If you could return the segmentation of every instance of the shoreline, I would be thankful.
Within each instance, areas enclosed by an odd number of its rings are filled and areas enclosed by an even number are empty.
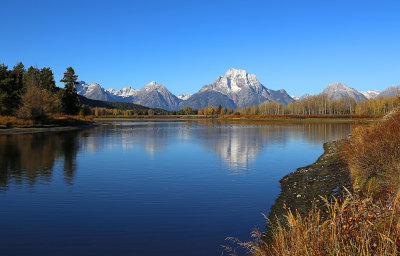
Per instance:
[[[301,167],[285,176],[280,180],[281,192],[271,207],[268,215],[269,223],[274,223],[278,220],[283,224],[287,210],[283,208],[285,204],[287,209],[296,210],[302,215],[307,214],[311,208],[313,201],[319,209],[324,206],[324,202],[320,198],[320,196],[330,198],[335,195],[336,199],[345,193],[344,186],[351,191],[351,183],[349,170],[346,164],[340,158],[337,150],[345,140],[341,140],[327,142],[323,144],[324,152],[314,163],[307,166]],[[270,234],[270,224],[267,225],[266,237],[268,238]]]
[[[325,116],[321,115],[311,116],[304,115],[299,116],[287,115],[262,115],[258,116],[254,115],[154,115],[150,116],[146,115],[140,116],[94,116],[93,119],[140,119],[144,120],[149,119],[165,120],[174,119],[189,120],[187,119],[200,120],[214,120],[237,121],[254,121],[265,122],[272,121],[295,122],[351,122],[366,122],[375,121],[381,118],[378,116],[358,116],[354,115],[332,116]]]
[[[6,128],[0,129],[0,135],[4,135],[23,134],[37,133],[50,132],[74,131],[80,130],[87,129],[99,126],[101,124],[95,123],[91,123],[93,124],[72,125],[62,126],[48,126],[26,127],[16,127]]]

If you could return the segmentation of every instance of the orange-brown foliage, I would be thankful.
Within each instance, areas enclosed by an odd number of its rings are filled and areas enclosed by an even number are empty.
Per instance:
[[[380,192],[378,190],[390,188],[397,189],[400,185],[400,110],[388,115],[380,121],[367,126],[359,126],[353,129],[349,142],[345,144],[343,156],[344,160],[348,163],[351,173],[355,190],[360,190],[364,192]]]

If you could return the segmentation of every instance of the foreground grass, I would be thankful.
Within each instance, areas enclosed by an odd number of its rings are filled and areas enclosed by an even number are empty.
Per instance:
[[[232,238],[227,238],[253,256],[286,255],[300,256],[305,255],[381,255],[400,256],[400,110],[384,117],[381,121],[355,128],[352,132],[351,137],[340,150],[342,158],[347,164],[350,170],[353,192],[348,191],[341,201],[333,197],[330,201],[324,197],[325,205],[321,208],[317,208],[315,203],[308,214],[300,215],[296,210],[286,209],[286,213],[281,220],[270,225],[271,236],[267,241],[262,233],[256,230],[252,234],[254,239],[252,241],[242,242]],[[225,251],[231,255],[236,255],[236,249],[227,246]]]
[[[325,199],[325,206],[323,210],[327,211],[328,217],[325,219],[321,217],[321,211],[314,206],[307,216],[303,216],[290,210],[285,214],[286,223],[277,223],[273,228],[273,238],[268,243],[264,241],[262,234],[257,230],[253,231],[254,241],[241,242],[233,238],[227,238],[246,250],[249,254],[255,256],[265,256],[280,255],[284,256],[327,255],[366,255],[395,256],[400,254],[400,194],[390,194],[385,198],[377,200],[370,197],[363,198],[354,196],[348,193],[345,200],[340,202],[336,199],[329,201]],[[226,251],[231,255],[236,255],[236,250],[229,246]]]

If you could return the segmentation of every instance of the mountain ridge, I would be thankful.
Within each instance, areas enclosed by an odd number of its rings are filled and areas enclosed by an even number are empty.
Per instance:
[[[131,87],[126,87],[119,90],[102,88],[99,84],[93,82],[89,85],[82,81],[77,87],[78,94],[94,100],[117,101],[134,103],[153,108],[162,108],[168,110],[177,110],[182,109],[187,106],[194,108],[203,108],[207,106],[216,106],[220,105],[225,108],[231,108],[244,107],[259,104],[266,101],[277,101],[285,104],[294,101],[284,89],[276,90],[268,89],[262,85],[254,74],[250,74],[246,71],[242,69],[229,69],[224,76],[219,76],[213,83],[205,85],[196,93],[191,95],[183,94],[177,96],[173,94],[163,85],[153,81],[138,90]]]
[[[129,86],[118,90],[112,89],[105,89],[95,82],[88,84],[82,80],[76,87],[78,94],[86,97],[90,99],[119,102],[125,102],[137,104],[152,108],[161,108],[167,110],[179,110],[189,106],[194,109],[203,108],[207,106],[216,106],[220,105],[225,108],[231,108],[244,107],[261,104],[266,101],[276,101],[286,105],[293,101],[301,100],[312,95],[308,93],[300,97],[296,96],[291,96],[283,89],[277,90],[273,90],[266,87],[260,82],[254,74],[249,74],[246,70],[230,68],[223,76],[218,76],[214,82],[202,86],[199,91],[193,94],[184,94],[174,95],[163,85],[153,81],[147,84],[140,89],[136,89]],[[374,90],[370,90],[361,92],[342,83],[336,82],[330,84],[320,93],[328,95],[331,99],[340,99],[348,97],[352,97],[358,101],[384,96],[395,96],[400,90],[400,85],[394,85],[381,92]]]

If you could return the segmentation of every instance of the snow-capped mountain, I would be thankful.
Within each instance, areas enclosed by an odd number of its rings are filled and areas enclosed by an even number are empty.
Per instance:
[[[300,100],[300,97],[294,95],[290,95],[290,96],[293,100],[298,101]]]
[[[124,98],[136,95],[138,90],[135,89],[131,87],[127,87],[120,90],[108,89],[105,90],[116,96],[124,97]]]
[[[149,107],[156,108],[160,108],[168,110],[175,110],[179,108],[179,104],[181,100],[180,100],[174,95],[163,85],[160,85],[154,81],[144,86],[141,90],[136,91],[136,95],[132,96],[133,99],[132,103],[138,104]]]
[[[367,99],[376,98],[379,94],[380,92],[376,90],[371,89],[373,90],[364,91],[360,91],[360,93],[364,95]]]
[[[153,81],[139,90],[129,87],[124,88],[120,90],[110,89],[106,90],[96,83],[88,85],[83,81],[76,87],[79,94],[91,99],[99,100],[129,102],[153,108],[162,108],[168,110],[174,110],[183,109],[186,105],[195,108],[203,108],[207,106],[221,106],[225,108],[231,108],[242,107],[259,104],[265,101],[277,101],[286,104],[294,100],[287,94],[285,90],[273,90],[265,88],[258,80],[256,76],[252,74],[248,74],[245,70],[237,69],[229,69],[225,75],[217,78],[214,83],[204,86],[196,93],[192,95],[184,94],[176,96],[169,92],[166,87]]]
[[[107,91],[98,84],[94,82],[93,82],[89,85],[84,82],[85,81],[80,81],[76,88],[78,94],[86,97],[86,98],[98,100],[109,101],[118,101],[118,100],[114,95]]]
[[[186,100],[192,96],[192,94],[178,94],[180,95],[176,95],[178,99],[183,100],[183,101]]]
[[[383,91],[379,93],[377,97],[381,97],[396,96],[400,95],[400,85],[393,85],[389,87]]]
[[[335,99],[339,99],[346,98],[350,97],[355,99],[357,101],[365,100],[366,98],[363,94],[352,88],[342,83],[332,83],[328,85],[328,87],[323,90],[322,94],[327,94],[330,98]]]
[[[219,77],[211,84],[203,86],[200,90],[185,101],[181,103],[180,107],[188,106],[195,108],[203,108],[207,106],[215,106],[220,100],[224,101],[216,105],[220,105],[223,107],[227,107],[232,105],[228,99],[229,99],[234,103],[233,107],[244,107],[259,104],[268,101],[277,101],[286,104],[294,100],[287,94],[285,90],[271,90],[264,87],[258,80],[254,74],[248,74],[245,70],[239,69],[229,69],[224,76]]]
[[[305,94],[301,96],[300,96],[299,100],[303,100],[312,96],[310,93],[307,93]]]
[[[156,82],[152,82],[145,86],[139,90],[129,87],[124,88],[120,90],[108,89],[107,90],[103,88],[98,84],[94,82],[89,85],[82,81],[76,87],[78,94],[86,97],[90,99],[100,100],[107,101],[124,102],[128,102],[138,104],[149,107],[156,108],[162,108],[168,110],[174,110],[178,109],[179,104],[180,100],[176,96],[169,92],[165,86],[157,84]]]

